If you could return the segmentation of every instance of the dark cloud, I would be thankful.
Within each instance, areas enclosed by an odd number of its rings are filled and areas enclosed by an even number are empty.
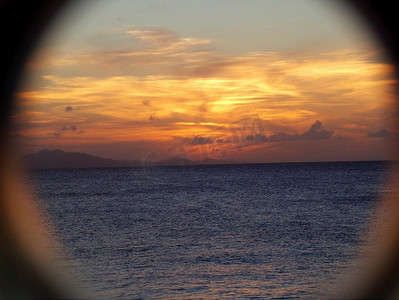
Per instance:
[[[284,141],[307,140],[315,140],[328,139],[332,137],[335,131],[330,131],[323,129],[323,125],[320,121],[316,121],[316,122],[312,124],[308,131],[301,134],[289,134],[282,132],[272,135],[268,137],[260,133],[253,135],[249,135],[244,139],[247,141],[262,143],[265,142],[279,142]]]
[[[61,138],[62,134],[60,133],[67,131],[71,131],[75,132],[77,131],[77,127],[74,125],[70,125],[72,126],[63,126],[60,131],[58,129],[52,133],[47,133],[50,135],[58,139],[59,138]],[[80,134],[84,132],[81,130],[77,133]]]
[[[313,140],[326,139],[331,138],[334,133],[334,131],[329,131],[322,128],[323,126],[321,122],[320,121],[316,121],[310,128],[308,131],[300,135],[301,139]]]
[[[215,142],[219,144],[227,143],[231,142],[229,140],[219,139],[221,138],[217,139],[216,140]]]
[[[69,112],[73,110],[73,107],[71,106],[67,106],[65,109],[66,112]]]
[[[259,133],[255,135],[248,135],[245,139],[245,140],[250,141],[265,142],[269,139],[266,136]]]
[[[64,131],[69,131],[67,130],[76,131],[77,129],[78,128],[74,125],[69,126],[71,127],[63,126],[61,130]]]
[[[373,138],[386,138],[391,136],[391,135],[387,129],[383,129],[381,130],[380,130],[376,132],[371,132],[367,134],[368,137]]]
[[[188,143],[191,145],[202,145],[209,144],[213,143],[213,140],[211,138],[207,137],[196,136]]]

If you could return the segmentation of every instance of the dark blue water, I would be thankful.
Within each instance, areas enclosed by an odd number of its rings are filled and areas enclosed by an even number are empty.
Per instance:
[[[173,299],[204,298],[268,298],[272,299],[303,298],[318,298],[324,296],[340,274],[353,266],[351,262],[360,252],[361,247],[365,242],[364,234],[386,176],[386,162],[347,162],[343,163],[313,163],[168,167],[70,170],[43,170],[34,172],[34,181],[66,252],[68,259],[81,275],[83,284],[90,287],[96,297],[111,298],[169,298]]]

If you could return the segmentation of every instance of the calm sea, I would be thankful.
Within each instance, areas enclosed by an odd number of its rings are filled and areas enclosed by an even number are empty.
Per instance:
[[[91,289],[94,296],[99,298],[144,299],[213,299],[260,298],[265,299],[318,298],[325,296],[341,274],[353,269],[355,263],[353,259],[360,255],[366,242],[365,234],[386,177],[387,163],[377,162],[347,162],[343,163],[308,163],[200,166],[61,170],[41,170],[33,173],[33,181],[64,248],[68,263],[80,277],[81,283]]]

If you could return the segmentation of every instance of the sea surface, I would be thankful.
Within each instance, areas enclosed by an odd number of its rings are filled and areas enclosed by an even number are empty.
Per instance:
[[[342,162],[338,163],[305,163],[191,166],[62,170],[35,170],[32,178],[45,210],[62,245],[66,263],[72,273],[79,277],[80,284],[90,290],[94,298],[117,299],[271,299],[321,298],[327,297],[341,277],[356,268],[356,258],[361,257],[368,242],[366,238],[379,196],[386,190],[387,162]]]

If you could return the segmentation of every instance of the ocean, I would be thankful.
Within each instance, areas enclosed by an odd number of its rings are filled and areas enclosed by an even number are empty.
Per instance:
[[[66,264],[95,298],[118,299],[303,299],[329,297],[329,293],[342,276],[355,269],[359,258],[368,244],[367,234],[373,227],[370,223],[380,196],[385,190],[388,164],[384,162],[332,162],[328,163],[301,163],[123,168],[56,170],[38,170],[33,172],[32,179],[43,206],[63,248]]]

